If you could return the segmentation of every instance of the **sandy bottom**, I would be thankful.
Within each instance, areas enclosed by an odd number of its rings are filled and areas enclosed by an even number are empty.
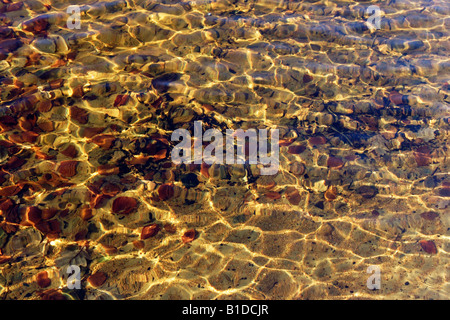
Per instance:
[[[68,1],[1,1],[0,10],[0,299],[450,299],[449,268],[450,186],[448,141],[449,137],[450,5],[447,0],[425,1],[313,1],[237,0],[159,1],[123,0],[107,2],[69,1],[81,8],[80,29],[69,29]],[[261,176],[260,165],[175,165],[171,158],[171,133],[180,127],[193,132],[194,121],[203,121],[203,129],[278,129],[280,133],[280,171],[274,176]],[[379,30],[367,23],[367,5],[378,5],[383,13]],[[70,265],[80,267],[80,289],[70,289],[67,270]],[[372,291],[367,285],[369,267],[380,270],[380,288]]]

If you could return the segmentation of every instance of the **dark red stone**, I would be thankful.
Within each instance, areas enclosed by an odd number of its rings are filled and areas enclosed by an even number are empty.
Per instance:
[[[119,197],[115,199],[113,203],[112,208],[113,213],[118,214],[127,215],[136,211],[138,203],[136,199],[130,197],[122,196],[124,197]]]
[[[430,240],[420,240],[419,243],[424,251],[427,253],[432,254],[436,254],[437,252],[437,248],[434,242]]]
[[[173,185],[169,184],[162,184],[158,189],[158,195],[160,199],[161,200],[165,201],[168,200],[174,196],[174,189]]]
[[[141,240],[143,240],[156,236],[156,235],[160,230],[161,229],[159,225],[157,224],[152,224],[148,226],[146,226],[142,229],[141,236]]]
[[[427,212],[424,212],[420,214],[423,219],[433,221],[431,220],[435,220],[438,216],[439,218],[439,214],[435,212],[431,211]]]
[[[299,154],[305,151],[306,150],[306,146],[302,145],[295,145],[293,146],[289,146],[287,152],[291,154]]]
[[[188,230],[183,234],[182,239],[183,243],[187,243],[192,242],[195,238],[197,234],[197,232],[193,229],[189,229],[191,230]]]

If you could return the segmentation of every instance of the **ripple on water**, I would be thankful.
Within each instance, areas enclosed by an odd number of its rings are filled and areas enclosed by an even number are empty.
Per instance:
[[[124,1],[82,3],[81,29],[68,29],[67,1],[24,1],[0,3],[0,271],[0,296],[9,299],[61,299],[65,298],[108,299],[298,299],[405,298],[448,299],[442,266],[448,264],[448,241],[442,236],[447,232],[450,183],[447,157],[448,115],[448,3],[420,1],[371,2],[383,11],[379,30],[368,24],[365,4],[330,1],[307,2],[227,1]],[[193,122],[201,120],[205,129],[280,129],[280,171],[272,176],[263,176],[258,165],[201,164],[173,165],[171,132],[183,128],[194,134]],[[383,279],[391,279],[375,291],[366,288],[368,266],[379,265]],[[81,266],[81,292],[68,290],[66,267],[74,264]]]

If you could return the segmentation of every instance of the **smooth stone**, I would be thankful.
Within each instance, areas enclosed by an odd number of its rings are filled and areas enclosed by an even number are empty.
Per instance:
[[[39,51],[47,53],[55,53],[56,51],[56,44],[53,39],[49,38],[37,38],[33,43],[33,44]]]

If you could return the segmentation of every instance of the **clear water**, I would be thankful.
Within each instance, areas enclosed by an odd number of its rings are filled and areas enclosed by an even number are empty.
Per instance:
[[[449,274],[449,221],[450,187],[448,151],[449,125],[449,1],[277,1],[273,0],[161,1],[23,1],[11,3],[5,0],[0,5],[0,152],[0,249],[0,295],[2,299],[449,299]],[[277,175],[261,175],[259,165],[174,165],[170,153],[176,144],[171,139],[172,131],[183,128],[193,133],[194,121],[202,121],[204,129],[278,129],[280,134],[280,166]],[[74,265],[80,270],[80,289],[70,289],[67,268]],[[379,24],[369,6],[381,9]],[[80,8],[79,22],[75,11],[67,10],[70,4]]]

